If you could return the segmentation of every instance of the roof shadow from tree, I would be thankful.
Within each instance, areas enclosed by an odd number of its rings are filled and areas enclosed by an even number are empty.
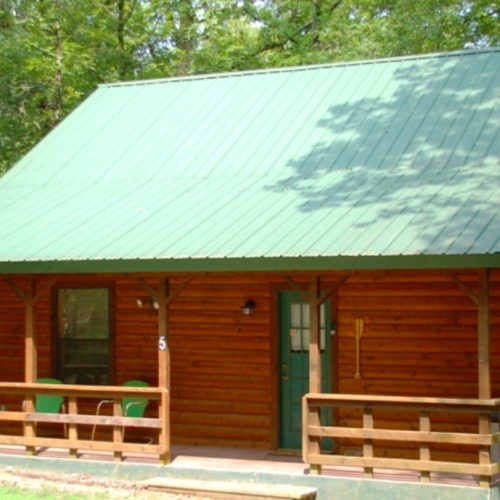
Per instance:
[[[327,115],[316,124],[323,130],[323,138],[306,155],[288,160],[289,175],[266,188],[278,193],[291,189],[297,194],[297,210],[304,213],[335,209],[331,229],[343,230],[339,244],[346,252],[353,247],[368,249],[378,236],[385,234],[386,241],[377,243],[378,253],[400,253],[410,246],[418,253],[476,253],[473,245],[478,244],[478,251],[500,251],[500,217],[498,206],[500,194],[500,52],[487,52],[474,55],[465,53],[459,57],[430,59],[424,64],[401,64],[394,72],[390,81],[390,88],[377,95],[346,100],[329,107]],[[376,227],[376,234],[363,235],[363,230]]]

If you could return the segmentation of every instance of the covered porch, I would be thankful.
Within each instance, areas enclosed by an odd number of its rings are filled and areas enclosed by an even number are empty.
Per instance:
[[[231,448],[171,445],[171,462],[165,470],[174,471],[178,477],[186,476],[188,471],[199,470],[213,471],[222,470],[229,470],[244,474],[270,474],[277,473],[292,476],[310,476],[309,465],[304,463],[300,456],[273,451]],[[453,474],[436,472],[431,474],[433,483],[454,485],[479,486],[479,476],[465,473]],[[375,468],[374,479],[378,480],[419,482],[419,474],[415,471],[381,468]],[[329,477],[364,479],[363,467],[337,466],[324,466],[322,476]],[[148,453],[134,452],[123,452],[122,463],[126,465],[151,466],[159,465],[156,457]],[[95,462],[94,465],[115,463],[113,451],[83,450],[79,454],[80,460]],[[69,450],[64,448],[48,447],[40,447],[37,456],[42,459],[65,460],[71,458]],[[16,457],[14,461],[26,455],[23,445],[2,445],[0,463],[4,465],[10,462],[8,457]],[[498,483],[499,478],[495,477],[493,485]],[[78,466],[69,466],[77,471]]]
[[[500,470],[497,451],[500,435],[491,422],[500,405],[491,376],[491,310],[498,323],[499,276],[497,270],[397,271],[317,273],[233,273],[216,276],[191,274],[177,275],[169,279],[164,276],[113,276],[71,277],[73,281],[123,280],[117,287],[117,341],[120,346],[120,332],[131,320],[130,305],[140,290],[158,304],[157,312],[142,319],[149,347],[145,350],[148,367],[155,363],[158,377],[146,388],[65,384],[51,385],[36,383],[42,366],[44,376],[51,374],[44,363],[46,342],[41,347],[37,335],[38,315],[42,317],[55,301],[42,300],[58,282],[67,283],[68,276],[35,277],[13,276],[5,277],[11,296],[24,303],[24,382],[0,382],[0,392],[7,403],[0,411],[0,454],[52,456],[64,458],[172,464],[206,459],[216,469],[224,459],[253,468],[261,466],[301,475],[314,475],[462,484],[492,487]],[[281,338],[276,332],[279,321],[279,293],[293,291],[308,308],[307,330],[308,392],[302,402],[302,457],[283,448],[278,434],[287,417],[279,406],[281,381],[294,374],[285,370],[279,353]],[[185,333],[176,304],[187,294],[183,308],[195,317],[206,304],[231,310],[212,342],[220,346],[219,353],[208,362],[197,356],[193,347],[187,350],[187,358],[180,359],[183,350],[170,349]],[[249,422],[250,429],[241,426],[241,441],[220,439],[236,432],[232,426],[215,426],[210,443],[194,422],[190,448],[175,426],[175,419],[194,417],[176,407],[176,383],[172,384],[171,364],[178,367],[174,380],[193,377],[194,369],[200,369],[191,395],[188,389],[186,399],[207,408],[201,419],[221,419],[221,412],[228,415],[228,422]],[[331,357],[333,364],[330,393],[324,393],[321,381],[324,377],[321,306],[328,302],[332,321],[339,329],[332,332]],[[419,356],[398,353],[408,361],[391,360],[380,350],[381,338],[362,344],[382,330],[385,344],[410,343],[410,338],[427,339],[425,345],[411,343],[423,352]],[[153,402],[145,418],[123,417],[121,399],[139,394]],[[35,396],[41,394],[65,396],[67,413],[49,414],[35,412]],[[197,395],[207,386],[203,378],[209,383],[221,378],[214,403],[209,405]],[[246,373],[227,388],[223,384],[229,360]],[[458,347],[468,346],[467,352],[456,352],[447,357],[439,346],[450,338],[459,337]],[[249,357],[258,358],[256,369],[244,362],[243,352],[234,360],[227,359],[239,341]],[[91,411],[100,399],[114,400],[112,413],[100,416]],[[247,299],[255,299],[256,316],[244,318],[234,305],[245,305]],[[37,436],[37,425],[60,426],[58,438]],[[93,425],[109,430],[105,437],[89,438]],[[247,324],[258,333],[251,342],[245,335]],[[207,318],[197,318],[200,330],[207,333]],[[124,428],[132,435],[149,439],[124,440]],[[252,412],[264,407],[266,416],[252,416]],[[270,437],[261,444],[255,437],[267,433]],[[244,394],[256,404],[245,407]],[[377,296],[388,304],[381,312]],[[227,354],[221,346],[226,342],[233,347]],[[380,389],[389,383],[395,386],[385,393]],[[411,378],[404,364],[412,361]],[[244,408],[238,417],[231,406]],[[402,295],[409,297],[398,305]],[[436,373],[444,382],[436,382]]]
[[[140,454],[124,454],[124,461],[118,464],[113,461],[113,454],[105,452],[91,452],[82,454],[81,460],[70,460],[67,451],[59,449],[43,449],[37,457],[25,457],[22,448],[2,446],[0,457],[0,469],[20,470],[29,475],[56,473],[76,482],[83,475],[86,481],[91,481],[93,477],[116,481],[122,480],[141,484],[159,480],[186,480],[211,484],[240,485],[248,484],[266,487],[270,485],[283,485],[313,488],[317,490],[316,498],[325,500],[332,497],[341,500],[366,497],[399,500],[407,498],[454,500],[491,500],[499,492],[496,480],[491,489],[478,488],[478,478],[472,475],[451,476],[444,473],[432,473],[432,482],[426,485],[420,484],[416,472],[374,469],[375,479],[365,479],[361,468],[324,466],[324,475],[310,475],[307,466],[298,457],[286,457],[262,450],[250,450],[172,445],[172,463],[163,467],[150,457]]]

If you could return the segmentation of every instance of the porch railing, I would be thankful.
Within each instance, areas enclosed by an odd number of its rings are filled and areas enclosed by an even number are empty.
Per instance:
[[[116,461],[122,460],[122,452],[152,454],[158,456],[161,463],[168,463],[170,459],[169,416],[169,393],[166,389],[147,387],[83,386],[79,385],[26,383],[2,383],[0,385],[0,396],[21,395],[26,403],[23,411],[19,403],[19,411],[12,410],[4,405],[0,405],[0,423],[9,422],[21,422],[23,426],[22,435],[12,435],[4,432],[0,433],[0,445],[24,445],[28,454],[36,454],[36,447],[50,447],[68,449],[71,457],[78,458],[78,450],[108,451],[113,453]],[[122,407],[121,402],[123,398],[142,398],[158,402],[158,418],[135,418],[122,416]],[[52,395],[65,396],[67,412],[58,414],[34,412],[35,395]],[[89,398],[96,400],[95,407],[99,400],[112,400],[113,416],[83,414],[79,413],[79,398],[85,398],[87,407]],[[143,429],[156,429],[158,433],[158,444],[124,442],[124,428]],[[97,426],[105,426],[112,429],[112,441],[79,439],[79,425]],[[36,435],[36,424],[41,422],[56,424],[67,427],[67,437],[55,438],[40,437]]]
[[[310,393],[303,397],[303,460],[311,466],[311,472],[321,473],[321,466],[350,466],[363,468],[365,477],[373,478],[373,468],[420,471],[420,482],[430,482],[430,472],[441,472],[479,476],[479,486],[488,487],[491,483],[491,477],[500,472],[500,464],[491,462],[491,446],[500,442],[500,432],[491,432],[491,415],[499,411],[500,399],[483,400],[473,399],[419,398],[380,396],[321,394]],[[432,416],[439,413],[447,415],[456,414],[477,416],[478,422],[477,433],[467,432],[436,432],[431,429]],[[414,412],[418,414],[418,430],[404,430],[380,428],[375,418],[377,410]],[[333,409],[347,408],[361,410],[361,427],[353,427],[321,425],[321,411],[326,408]],[[475,447],[477,451],[477,459],[474,464],[461,461],[440,461],[432,458],[432,445],[443,444],[457,446],[457,460],[459,453],[459,446],[466,445]],[[417,443],[417,458],[391,458],[376,456],[374,445],[375,440],[404,443]],[[360,444],[359,456],[350,456],[328,453],[321,449],[321,438],[357,439]]]

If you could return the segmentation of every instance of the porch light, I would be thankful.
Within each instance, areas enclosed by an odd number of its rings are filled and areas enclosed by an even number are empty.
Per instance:
[[[247,300],[246,304],[240,308],[243,315],[248,316],[253,315],[255,307],[255,302],[252,300]]]
[[[153,309],[158,310],[159,306],[158,302],[154,301],[150,298],[149,297],[145,297],[143,298],[138,298],[136,302],[138,307],[141,308],[148,306],[150,311],[153,311]]]

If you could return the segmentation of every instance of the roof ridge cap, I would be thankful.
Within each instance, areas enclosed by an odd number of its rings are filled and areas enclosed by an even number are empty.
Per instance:
[[[479,49],[466,49],[457,51],[441,52],[435,52],[431,53],[370,59],[365,59],[317,64],[293,66],[288,66],[219,73],[195,74],[195,75],[176,77],[168,77],[152,79],[138,80],[109,83],[102,83],[97,86],[101,88],[131,86],[152,85],[185,81],[231,78],[261,74],[273,74],[289,72],[294,72],[350,66],[365,65],[414,60],[433,59],[475,55],[485,53],[500,52],[500,47],[490,47]]]

